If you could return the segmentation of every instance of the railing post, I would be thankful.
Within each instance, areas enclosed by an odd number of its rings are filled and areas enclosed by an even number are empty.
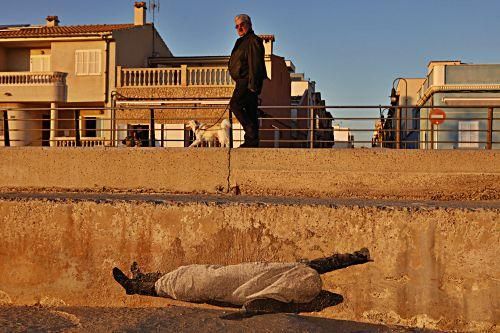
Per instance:
[[[186,64],[182,64],[184,65],[181,65],[181,86],[187,86],[188,84],[188,80],[187,73],[188,75],[187,66]]]
[[[401,108],[399,107],[397,108],[396,125],[396,149],[400,149],[401,147]]]
[[[431,148],[429,149],[433,150],[434,148],[434,126],[435,126],[431,121],[431,125],[430,140],[430,146]]]
[[[150,133],[149,137],[150,139],[149,146],[151,147],[155,147],[155,115],[155,111],[154,109],[150,109]]]
[[[58,115],[57,104],[55,103],[51,103],[50,118],[50,146],[55,148],[56,144],[55,138],[57,137],[57,131]]]
[[[314,148],[315,139],[314,122],[314,109],[311,108],[309,113],[310,115],[310,148]]]
[[[81,146],[80,129],[80,110],[75,110],[74,113],[74,119],[75,137],[75,145],[76,147],[80,147]]]
[[[232,112],[233,111],[229,110],[229,114],[228,116],[230,125],[229,138],[229,148],[233,148],[233,123]]]
[[[8,120],[8,112],[5,110],[3,110],[3,119],[4,137],[4,146],[9,148],[10,144],[9,123]]]
[[[493,109],[491,106],[489,109],[488,107],[487,124],[487,142],[486,149],[492,150],[493,132]]]
[[[121,66],[117,66],[116,69],[117,72],[116,79],[117,80],[116,85],[117,88],[122,87],[122,68]]]

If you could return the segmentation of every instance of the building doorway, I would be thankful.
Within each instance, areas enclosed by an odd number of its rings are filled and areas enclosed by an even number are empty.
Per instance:
[[[139,124],[135,125],[128,125],[128,129],[127,133],[128,136],[132,136],[132,134],[135,130],[137,136],[141,142],[141,146],[144,147],[149,147],[149,134],[150,136],[149,129],[149,125],[142,124]]]

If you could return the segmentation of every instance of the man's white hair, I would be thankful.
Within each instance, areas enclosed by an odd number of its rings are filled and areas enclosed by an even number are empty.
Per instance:
[[[240,14],[235,17],[235,21],[237,20],[241,20],[242,22],[246,22],[251,26],[252,26],[252,22],[250,16],[246,14]]]

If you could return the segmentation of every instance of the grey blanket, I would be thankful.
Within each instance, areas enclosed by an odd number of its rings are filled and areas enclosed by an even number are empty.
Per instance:
[[[310,267],[300,263],[245,263],[241,264],[225,266],[209,265],[195,265],[183,266],[162,276],[156,283],[155,287],[158,295],[164,297],[191,302],[201,302],[214,301],[230,303],[236,305],[242,305],[246,302],[255,299],[273,299],[283,302],[305,303],[309,302],[319,294],[322,288],[322,282],[318,273]]]

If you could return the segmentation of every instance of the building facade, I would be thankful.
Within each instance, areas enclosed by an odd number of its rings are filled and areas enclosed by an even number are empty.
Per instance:
[[[111,113],[102,109],[111,106],[112,95],[116,88],[116,70],[118,66],[134,67],[147,65],[148,58],[152,56],[172,56],[171,52],[151,23],[146,23],[146,7],[144,2],[135,2],[134,7],[134,22],[129,24],[66,26],[59,25],[58,16],[47,17],[45,26],[4,26],[0,31],[0,108],[19,109],[24,110],[8,112],[9,137],[11,146],[41,146],[74,145],[76,136],[80,135],[82,142],[91,145],[109,144],[112,139],[112,132],[103,130],[111,128]],[[79,128],[78,134],[75,128]]]
[[[493,107],[500,105],[500,64],[465,64],[460,61],[430,61],[426,78],[416,79],[405,78],[400,79],[396,88],[397,101],[383,122],[384,131],[376,130],[374,136],[385,135],[385,142],[380,145],[394,149],[398,127],[398,108],[400,112],[399,122],[400,147],[410,149],[479,149],[500,148],[500,133],[495,130],[499,128],[500,122],[498,113],[499,109]],[[441,107],[444,112],[444,121],[440,124],[434,124],[431,120],[431,112]],[[418,106],[415,108],[405,108],[405,106]]]
[[[323,108],[326,104],[322,98],[321,93],[316,90],[316,82],[306,78],[304,73],[296,73],[295,66],[291,60],[286,61],[290,73],[291,81],[291,106],[303,107],[290,109],[290,117],[292,120],[293,132],[293,137],[297,142],[296,147],[311,148],[331,148],[334,143],[334,133],[332,129],[333,118],[332,114]],[[304,108],[307,106],[313,106],[313,108]]]
[[[5,121],[0,121],[0,135],[3,127],[9,127],[8,140],[11,146],[113,146],[126,144],[126,138],[133,135],[142,146],[173,147],[188,147],[193,140],[193,134],[186,126],[189,120],[197,120],[210,126],[210,130],[217,130],[221,120],[230,116],[228,106],[234,87],[227,68],[229,56],[206,56],[174,57],[152,24],[146,22],[146,2],[134,2],[134,22],[129,24],[68,26],[61,26],[57,16],[47,16],[46,26],[0,26],[0,110],[8,109]],[[289,105],[325,105],[313,82],[297,75],[282,57],[273,53],[275,37],[271,35],[260,35],[264,42],[267,76],[260,97],[260,135],[262,147],[309,147],[308,141],[314,140],[313,147],[331,147],[333,133],[331,129],[331,115],[324,108],[308,109],[289,109]],[[237,120],[233,119],[234,148],[243,142],[244,132]],[[0,136],[0,141],[6,142],[6,137]]]

